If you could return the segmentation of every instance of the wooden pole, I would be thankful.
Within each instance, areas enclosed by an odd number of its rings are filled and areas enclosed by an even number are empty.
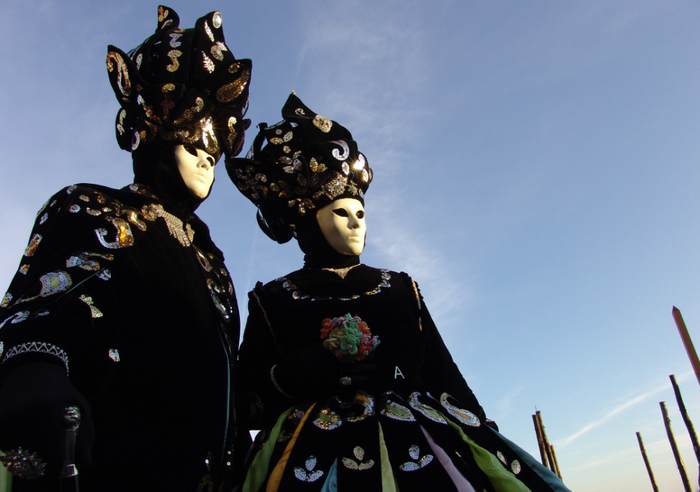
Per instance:
[[[549,469],[559,476],[560,480],[562,478],[560,474],[557,469],[553,448],[550,444],[547,437],[546,432],[541,415],[541,411],[537,411],[536,416],[542,437],[542,443],[544,447],[549,465]]]
[[[692,492],[688,477],[674,437],[671,428],[671,424],[665,403],[662,401],[660,405],[668,438],[682,479],[686,492]]]
[[[636,434],[643,460],[649,476],[653,490],[655,492],[659,492],[658,486],[655,480],[648,458],[645,450],[640,432],[636,432]]]
[[[692,422],[689,417],[674,375],[669,375],[671,381],[679,408],[680,411],[688,432],[700,470],[700,445],[698,442],[698,438]],[[698,479],[700,482],[700,473]]]
[[[538,419],[537,414],[533,414],[532,416],[537,438],[538,445],[541,456],[541,462],[545,467],[549,468],[549,464],[545,447],[544,439],[542,435],[542,430]]]
[[[554,447],[554,445],[550,444],[550,449],[551,455],[553,462],[553,470],[557,475],[560,479],[562,478],[557,459]]]
[[[697,354],[680,311],[673,305],[672,311],[672,315],[676,324],[683,343],[699,384],[700,384],[700,361]]]
[[[685,406],[677,383],[674,375],[670,375],[669,377],[671,381],[679,408],[681,414],[689,434],[695,455],[699,465],[700,465],[700,445],[698,442],[698,438],[692,422],[689,417]]]

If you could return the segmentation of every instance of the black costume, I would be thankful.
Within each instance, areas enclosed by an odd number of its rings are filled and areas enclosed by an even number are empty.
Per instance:
[[[558,478],[524,451],[503,437],[490,421],[454,363],[429,314],[415,282],[406,274],[360,265],[357,246],[342,249],[364,231],[364,210],[360,206],[373,174],[347,129],[312,111],[292,94],[281,112],[285,120],[269,128],[264,123],[247,158],[227,160],[227,171],[241,192],[258,206],[260,227],[272,238],[282,243],[295,236],[305,254],[305,267],[267,284],[258,284],[250,294],[249,316],[239,355],[240,401],[248,401],[241,411],[251,428],[261,428],[248,459],[243,492],[310,491],[525,491],[568,490]],[[331,247],[330,237],[340,246]]]
[[[248,120],[242,119],[247,108],[251,61],[236,59],[224,42],[221,13],[215,11],[197,20],[195,29],[180,29],[178,14],[160,5],[156,32],[128,54],[113,46],[108,47],[107,72],[121,107],[115,120],[118,145],[131,152],[136,183],[119,190],[93,185],[73,185],[54,195],[40,211],[21,265],[0,306],[0,461],[15,475],[14,490],[59,490],[59,473],[66,486],[75,486],[75,464],[82,492],[183,490],[208,492],[233,485],[233,446],[236,439],[233,373],[239,334],[239,317],[234,289],[220,250],[212,243],[207,226],[193,213],[210,192],[214,165],[223,152],[231,158],[239,152]],[[204,186],[192,186],[193,173]]]
[[[476,490],[566,490],[556,477],[489,425],[483,410],[456,367],[427,310],[414,281],[404,273],[376,269],[363,265],[342,269],[305,268],[264,285],[259,284],[250,295],[249,317],[237,367],[242,381],[241,393],[248,395],[256,423],[265,430],[258,434],[244,490],[296,490],[417,490],[458,490],[445,470],[445,457]],[[374,370],[368,375],[366,383],[353,386],[349,399],[342,386],[306,381],[308,391],[288,396],[280,372],[273,373],[278,382],[271,381],[270,369],[294,352],[318,343],[322,319],[346,314],[359,315],[381,342],[373,353]]]
[[[221,253],[212,242],[206,225],[193,214],[187,214],[163,203],[145,187],[136,184],[119,191],[89,184],[69,187],[53,196],[39,214],[19,271],[6,294],[0,314],[0,340],[3,345],[2,374],[7,375],[32,363],[50,364],[66,374],[89,403],[96,429],[92,466],[79,470],[83,490],[194,490],[208,476],[218,478],[232,443],[233,425],[228,412],[232,403],[231,367],[238,338],[238,317],[234,290]],[[23,445],[41,455],[41,434]]]

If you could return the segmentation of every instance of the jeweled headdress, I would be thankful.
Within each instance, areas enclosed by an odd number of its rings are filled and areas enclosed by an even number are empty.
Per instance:
[[[248,59],[237,60],[225,44],[220,12],[212,12],[198,19],[194,29],[180,29],[178,14],[170,7],[158,6],[158,25],[154,34],[127,54],[112,45],[108,47],[107,66],[110,82],[121,105],[116,121],[117,139],[121,148],[134,153],[159,138],[167,142],[193,145],[206,151],[218,160],[223,151],[230,158],[238,154],[243,144],[244,132],[251,121],[242,119],[248,107],[249,84],[252,64]]]
[[[364,203],[364,195],[372,179],[372,172],[364,155],[358,151],[357,145],[349,131],[338,123],[315,113],[303,104],[293,92],[282,109],[283,121],[269,127],[264,123],[258,124],[260,130],[246,158],[226,159],[226,166],[229,176],[241,192],[259,208],[258,218],[261,228],[272,238],[280,242],[287,242],[291,237],[292,225],[301,217],[326,205],[339,198],[356,198]]]

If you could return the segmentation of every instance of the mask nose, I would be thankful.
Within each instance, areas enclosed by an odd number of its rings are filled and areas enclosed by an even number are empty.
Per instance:
[[[212,168],[215,165],[214,158],[208,154],[200,150],[198,151],[199,155],[199,161],[198,163],[199,167],[206,169]]]

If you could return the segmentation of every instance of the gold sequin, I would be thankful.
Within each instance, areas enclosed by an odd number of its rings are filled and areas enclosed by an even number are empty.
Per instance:
[[[24,256],[30,257],[34,255],[43,237],[39,234],[34,234],[31,238],[26,249],[25,248]]]
[[[213,73],[215,70],[215,65],[213,61],[205,54],[207,53],[202,52],[203,63],[203,67],[210,73]]]
[[[166,68],[168,71],[173,72],[177,71],[180,65],[178,57],[182,56],[182,52],[178,50],[172,50],[168,52],[168,56],[171,60],[171,64],[167,65]]]
[[[327,133],[331,130],[333,123],[330,119],[320,115],[316,115],[312,121],[313,125],[324,133]]]
[[[103,313],[97,308],[93,305],[93,300],[91,297],[84,295],[80,295],[79,299],[88,305],[90,309],[92,318],[99,318],[103,317]]]
[[[234,100],[242,94],[250,80],[250,71],[246,69],[237,80],[224,85],[216,91],[216,98],[219,102],[228,103]],[[229,70],[230,72],[233,65]]]
[[[336,413],[326,407],[321,410],[316,419],[312,422],[317,428],[330,431],[336,429],[341,426],[343,422],[340,416]]]
[[[178,119],[173,122],[175,125],[179,125],[186,121],[190,121],[194,119],[195,115],[201,112],[204,108],[204,100],[200,97],[195,98],[195,106],[187,109],[183,111],[182,117]]]
[[[116,230],[116,240],[113,242],[109,242],[104,238],[108,233],[107,229],[103,228],[99,228],[95,231],[101,245],[110,249],[115,249],[133,246],[134,242],[134,238],[129,223],[123,219],[119,218],[112,218],[110,221]]]
[[[125,61],[120,54],[112,51],[110,51],[107,56],[107,69],[110,74],[115,70],[115,65],[116,63],[117,77],[117,87],[123,96],[130,96],[132,87]]]
[[[213,57],[219,61],[223,61],[224,57],[223,52],[228,50],[224,43],[220,42],[217,42],[211,47],[210,52]]]

